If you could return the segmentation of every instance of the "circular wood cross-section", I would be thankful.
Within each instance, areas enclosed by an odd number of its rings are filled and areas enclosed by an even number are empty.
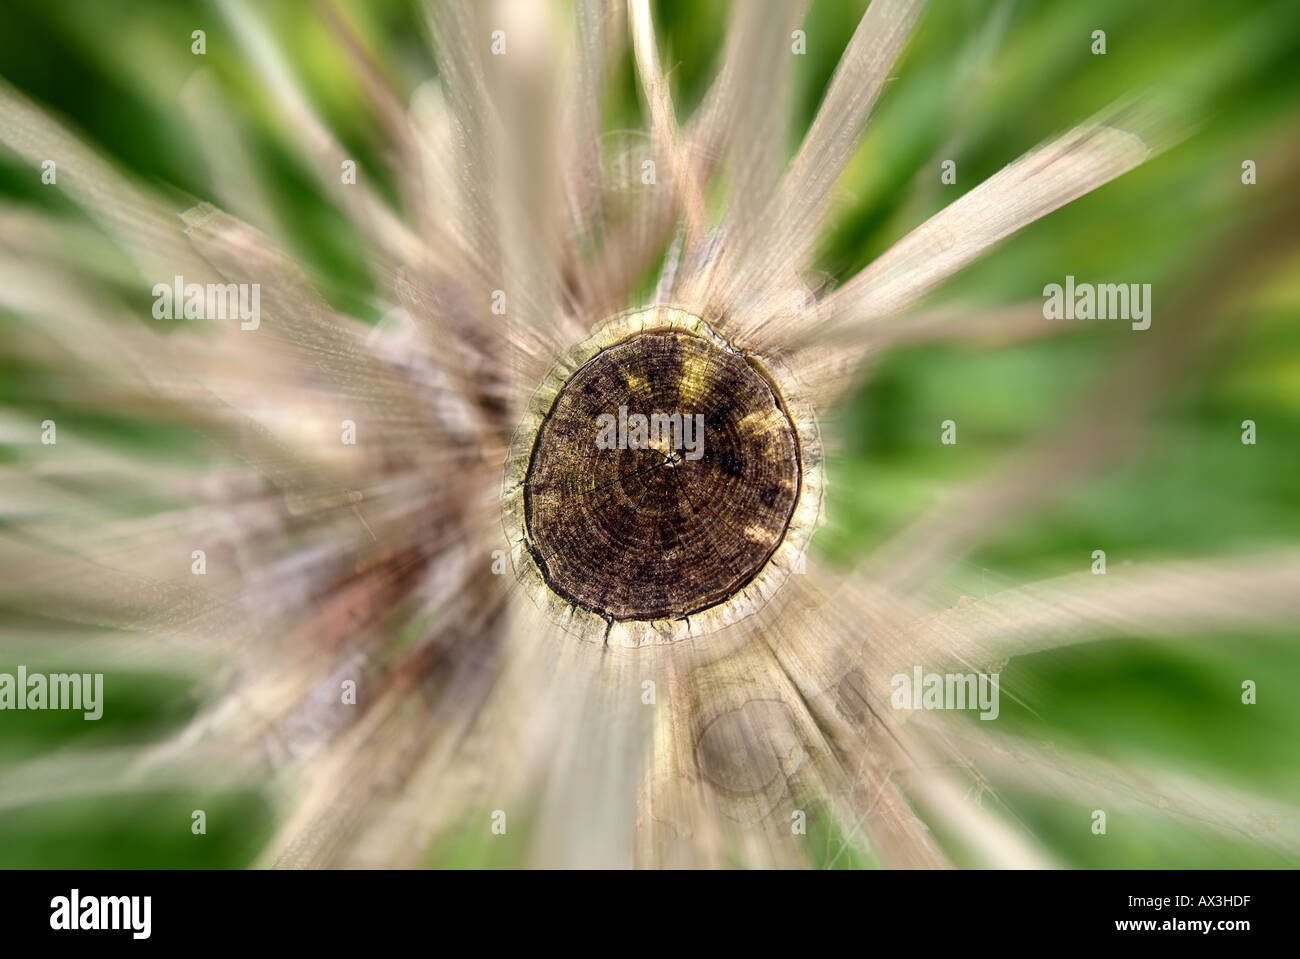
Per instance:
[[[535,438],[523,487],[528,548],[548,585],[566,600],[610,620],[651,620],[689,615],[728,600],[755,578],[781,542],[799,499],[801,478],[799,437],[776,386],[743,355],[702,336],[679,329],[648,329],[604,348],[575,371],[559,391]]]

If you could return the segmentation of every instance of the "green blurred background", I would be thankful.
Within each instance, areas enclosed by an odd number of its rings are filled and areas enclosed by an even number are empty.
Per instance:
[[[1046,509],[1011,524],[953,571],[950,584],[973,595],[1088,568],[1093,549],[1105,548],[1109,563],[1227,555],[1300,542],[1300,230],[1241,251],[1277,196],[1295,190],[1300,148],[1300,3],[935,0],[885,94],[840,188],[820,256],[823,270],[841,282],[935,211],[1039,142],[1136,90],[1172,91],[1186,118],[1186,139],[1145,166],[1021,232],[942,289],[932,302],[982,307],[1040,301],[1042,285],[1072,274],[1083,280],[1153,283],[1156,329],[1185,320],[1167,311],[1182,290],[1238,254],[1272,264],[1259,275],[1227,276],[1230,334],[1163,395],[1139,457],[1066,490]],[[222,204],[177,95],[199,65],[214,73],[237,113],[279,220],[325,295],[338,307],[371,321],[382,311],[347,222],[322,196],[218,10],[205,0],[6,0],[0,32],[0,76],[62,116],[132,174],[176,197],[178,210],[201,198]],[[830,524],[814,545],[831,563],[853,563],[953,488],[978,476],[1075,409],[1134,336],[1124,324],[1098,322],[1066,335],[1007,345],[914,345],[883,356],[854,400],[829,421],[839,450],[830,465]],[[1138,636],[1019,659],[1001,679],[1031,711],[1003,697],[1004,730],[1136,765],[1150,759],[1226,785],[1300,804],[1300,649],[1294,629],[1269,635],[1233,634],[1185,645]],[[274,826],[270,797],[257,793],[199,796],[170,793],[104,797],[0,814],[0,867],[244,866]],[[1158,817],[1115,817],[1101,842],[1087,830],[1092,802],[1064,805],[995,783],[985,800],[1027,824],[1062,860],[1085,867],[1293,866],[1300,861]],[[99,724],[58,712],[7,714],[0,723],[0,767],[66,745],[105,746],[156,739],[198,709],[200,691],[173,676],[137,675]],[[373,180],[384,180],[387,160],[378,127],[334,40],[306,0],[268,0],[256,6],[271,21],[313,102]],[[698,103],[719,61],[728,5],[718,0],[660,0],[661,49],[683,115]],[[436,72],[417,7],[406,0],[343,0],[341,7],[403,96]],[[792,153],[866,4],[815,0],[806,24],[807,56],[794,58]],[[157,425],[62,409],[58,416],[153,455],[185,457],[187,439]],[[30,368],[0,354],[0,405],[45,415],[51,371]],[[0,197],[80,216],[10,156],[0,154]],[[450,836],[431,860],[438,865],[509,864],[511,850]],[[625,62],[607,112],[608,129],[645,127],[631,68]],[[1248,677],[1260,683],[1259,705],[1240,705],[1240,682]],[[939,422],[960,420],[958,446],[938,444]],[[208,835],[191,836],[189,810],[208,810]],[[939,163],[956,160],[958,185],[940,185]],[[1241,420],[1258,423],[1258,445],[1240,443]],[[207,31],[207,56],[189,53],[194,29]],[[1257,161],[1259,185],[1240,183],[1245,159]],[[1107,31],[1106,56],[1089,52],[1096,29]],[[862,865],[848,856],[827,857],[826,865]],[[11,631],[26,624],[0,610]]]

